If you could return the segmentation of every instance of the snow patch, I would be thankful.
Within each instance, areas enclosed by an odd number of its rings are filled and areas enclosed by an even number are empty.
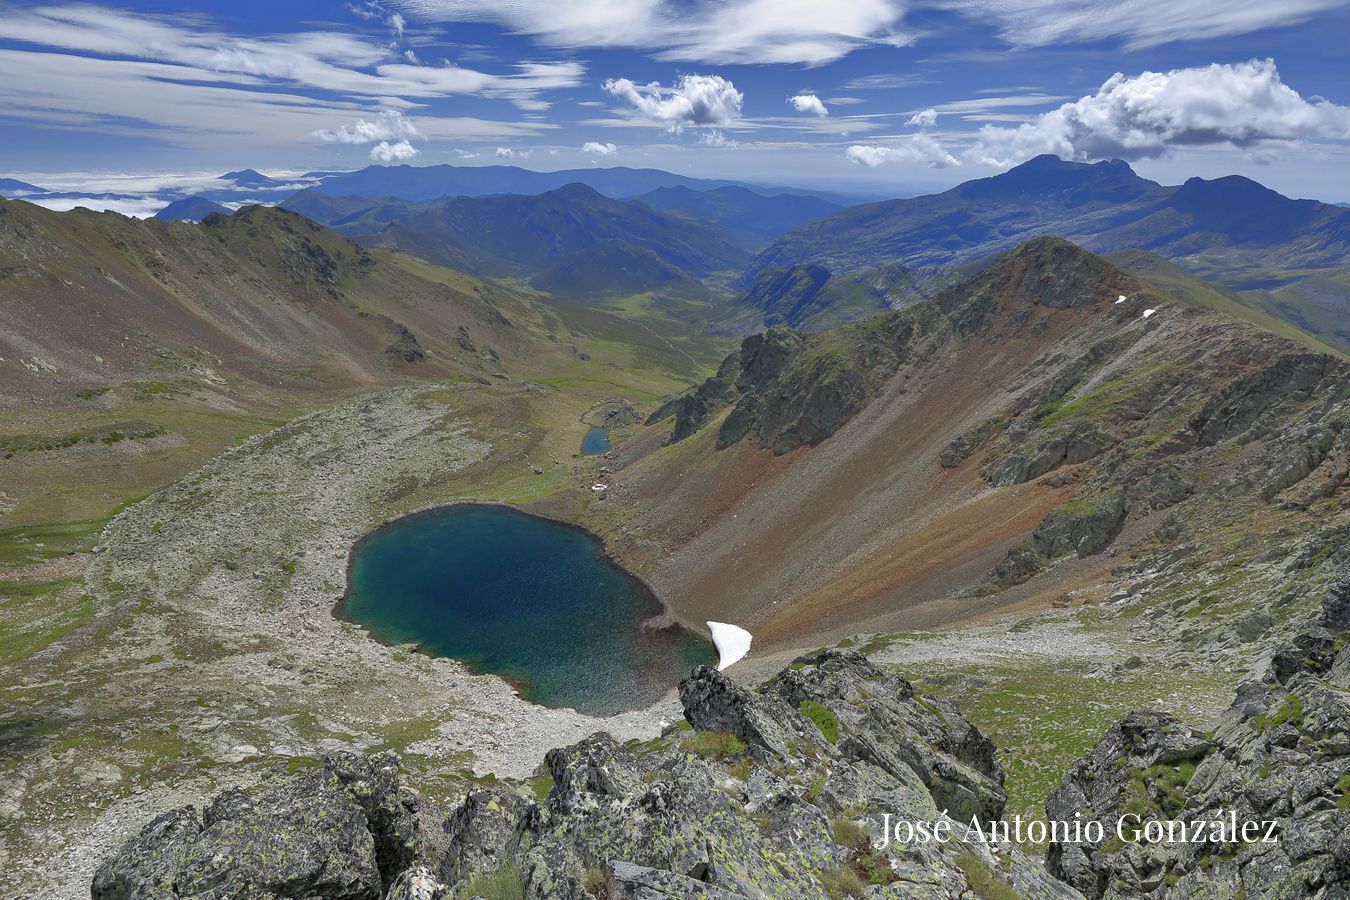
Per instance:
[[[1158,310],[1152,309],[1145,309],[1142,314],[1143,318],[1147,319]]]
[[[1117,300],[1114,302],[1117,304],[1125,302],[1128,298],[1124,295],[1119,295]]]
[[[724,670],[744,657],[751,649],[752,635],[744,629],[732,624],[708,621],[706,623],[711,633],[711,637],[719,655],[719,671]]]

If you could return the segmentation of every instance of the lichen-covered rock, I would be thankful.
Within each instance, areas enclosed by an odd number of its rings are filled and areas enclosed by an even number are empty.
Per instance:
[[[157,817],[99,868],[92,883],[92,900],[169,900],[173,898],[329,898],[333,900],[379,900],[395,877],[415,859],[418,839],[416,800],[398,787],[398,757],[390,753],[370,757],[340,753],[326,759],[322,769],[254,793],[234,790],[220,794],[201,814],[189,806]]]
[[[1091,898],[1350,897],[1350,662],[1350,578],[1342,578],[1327,593],[1321,613],[1292,642],[1276,650],[1263,679],[1241,684],[1232,705],[1207,737],[1161,713],[1132,713],[1071,769],[1046,806],[1050,818],[1079,815],[1110,823],[1107,840],[1096,843],[1055,843],[1046,852],[1049,870]],[[1207,832],[1204,841],[1149,842],[1132,826],[1117,834],[1114,824],[1125,815],[1130,825],[1172,821]],[[1211,822],[1228,821],[1249,829],[1248,840],[1207,833]]]
[[[416,866],[406,870],[394,880],[384,900],[445,900],[449,895],[449,888],[428,871],[424,866]]]
[[[542,804],[505,784],[470,791],[444,820],[443,850],[429,851],[430,840],[417,845],[413,807],[400,798],[393,757],[331,759],[322,771],[280,782],[253,794],[225,792],[202,818],[189,808],[156,819],[99,871],[93,897],[156,900],[183,897],[329,900],[440,900],[443,896],[515,896],[539,900],[588,900],[592,897],[696,900],[825,900],[867,885],[868,897],[957,899],[990,889],[1065,900],[1081,896],[1013,846],[998,854],[963,831],[971,816],[987,822],[1001,815],[1005,798],[992,743],[950,704],[919,697],[906,680],[884,674],[856,651],[829,650],[799,660],[756,690],[702,666],[680,685],[687,723],[649,741],[620,743],[604,732],[546,754],[545,766],[553,784]],[[885,818],[948,823],[951,842],[878,847]]]

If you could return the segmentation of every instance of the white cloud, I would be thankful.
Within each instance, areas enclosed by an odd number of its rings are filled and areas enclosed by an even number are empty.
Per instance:
[[[804,93],[788,98],[787,102],[799,113],[808,113],[820,117],[828,117],[828,111],[825,105],[815,94]]]
[[[533,151],[529,149],[520,150],[508,147],[500,146],[494,150],[495,156],[500,159],[513,159],[518,158],[523,159],[531,157]]]
[[[618,150],[617,146],[613,143],[605,143],[594,141],[588,141],[582,147],[582,152],[591,155],[602,157],[611,157],[617,154]]]
[[[867,167],[875,167],[890,162],[905,162],[926,164],[929,168],[943,168],[960,165],[960,161],[951,155],[936,139],[925,133],[906,138],[894,144],[884,146],[854,145],[848,147],[845,155],[851,161]]]
[[[625,78],[607,80],[603,86],[605,91],[626,102],[642,117],[675,133],[688,126],[725,126],[735,121],[741,113],[743,96],[728,79],[715,75],[689,74],[681,76],[673,87],[665,87],[655,81],[641,86]]]
[[[406,143],[410,139],[421,137],[414,123],[397,110],[382,110],[375,120],[360,119],[353,124],[344,125],[335,130],[320,130],[314,132],[314,136],[325,142],[348,144],[363,144],[393,141]]]
[[[1267,143],[1350,138],[1350,109],[1319,99],[1310,102],[1282,82],[1273,60],[1255,60],[1244,63],[1143,73],[1131,78],[1117,72],[1095,93],[1038,116],[1034,121],[1012,128],[984,125],[970,156],[987,166],[1006,167],[1041,153],[1053,153],[1066,158],[1089,159],[1117,157],[1131,159],[1159,157],[1181,146],[1224,145],[1250,149]]]
[[[936,124],[938,114],[935,109],[929,108],[916,113],[909,118],[906,122],[907,126],[924,129],[932,127]]]
[[[713,129],[699,134],[698,143],[705,146],[719,148],[733,148],[738,146],[738,142],[732,139],[727,138],[721,130]]]
[[[1189,41],[1245,34],[1267,28],[1294,25],[1319,13],[1344,6],[1344,0],[1190,0],[1115,0],[1109,3],[1085,3],[1080,0],[1021,0],[1013,4],[1003,0],[951,0],[949,5],[961,10],[976,20],[1001,24],[1001,36],[1016,46],[1047,46],[1073,41],[1091,41],[1121,37],[1128,48],[1135,49],[1184,40]]]
[[[399,162],[405,162],[418,155],[419,151],[406,140],[402,140],[393,143],[386,141],[381,141],[373,147],[370,152],[371,160],[384,163]]]
[[[913,74],[879,73],[854,78],[845,83],[846,88],[857,90],[889,90],[910,87],[927,82],[927,78]]]
[[[0,8],[0,40],[107,58],[10,50],[32,64],[34,71],[4,85],[12,113],[27,119],[41,118],[42,110],[65,111],[53,98],[53,86],[38,74],[57,60],[72,61],[56,80],[64,87],[76,74],[89,76],[95,69],[117,78],[116,91],[105,91],[94,74],[81,87],[90,94],[104,93],[108,101],[92,109],[102,116],[169,124],[159,104],[163,82],[175,82],[179,95],[197,94],[206,108],[223,104],[227,90],[234,106],[256,110],[269,104],[331,110],[346,107],[369,113],[371,105],[410,107],[414,101],[469,93],[509,101],[523,108],[537,108],[544,92],[578,85],[585,66],[573,61],[520,64],[507,74],[485,73],[457,65],[418,65],[397,47],[360,36],[329,31],[307,31],[261,36],[244,36],[220,31],[201,15],[168,17],[88,5],[20,9],[7,4]],[[282,92],[299,89],[320,91],[339,99],[320,100]],[[217,133],[230,128],[229,120],[214,114],[206,130]],[[83,107],[77,99],[69,98],[69,107]]]
[[[861,46],[906,44],[910,39],[899,30],[904,7],[901,0],[833,0],[828,4],[812,0],[701,0],[678,4],[655,0],[574,0],[565,4],[550,0],[400,0],[396,4],[413,18],[444,22],[485,22],[499,25],[517,33],[531,35],[547,46],[572,48],[625,47],[651,51],[657,59],[710,63],[782,63],[820,65],[839,58]]]

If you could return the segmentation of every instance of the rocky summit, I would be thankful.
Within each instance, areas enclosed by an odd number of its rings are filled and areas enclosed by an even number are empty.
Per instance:
[[[1003,773],[990,740],[950,703],[917,695],[909,681],[884,674],[854,650],[830,650],[799,659],[755,691],[708,667],[698,667],[679,687],[685,720],[651,741],[620,743],[604,732],[549,752],[530,790],[500,783],[472,789],[454,809],[440,811],[400,784],[396,755],[333,754],[318,769],[248,791],[226,791],[201,812],[187,806],[156,817],[100,867],[93,883],[93,900],[167,900],[171,898],[330,898],[334,900],[447,897],[611,898],[928,897],[1078,897],[1076,889],[1053,879],[1038,859],[1006,846],[997,854],[978,841],[964,841],[960,822],[997,819],[1004,811]],[[950,822],[955,840],[875,850],[885,814],[895,819]]]

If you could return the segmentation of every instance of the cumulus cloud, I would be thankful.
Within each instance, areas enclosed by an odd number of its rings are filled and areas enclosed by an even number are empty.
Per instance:
[[[419,151],[406,140],[401,140],[396,142],[380,141],[370,150],[370,157],[373,161],[387,163],[408,161],[418,155]]]
[[[891,145],[882,146],[852,145],[846,150],[846,157],[851,161],[867,167],[874,167],[891,162],[907,162],[924,164],[931,168],[943,168],[960,165],[960,161],[953,156],[935,139],[927,134],[918,134]]]
[[[930,108],[914,114],[907,120],[906,125],[912,127],[917,127],[923,129],[933,127],[936,123],[938,116],[937,110]]]
[[[356,123],[344,125],[335,130],[321,130],[313,132],[314,136],[325,142],[348,144],[367,144],[377,142],[402,142],[421,137],[414,123],[397,110],[384,110],[373,120],[359,119]]]
[[[588,141],[582,147],[582,152],[590,155],[602,157],[611,157],[617,154],[618,150],[617,146],[613,143],[605,143],[594,141]]]
[[[708,147],[723,148],[729,147],[733,148],[738,146],[738,142],[732,139],[727,138],[721,130],[713,129],[699,134],[698,143]]]
[[[1015,128],[986,125],[980,131],[970,157],[986,165],[1004,168],[1044,152],[1075,159],[1119,158],[1136,159],[1157,157],[1182,146],[1219,145],[1252,148],[1273,142],[1350,138],[1350,108],[1319,99],[1308,101],[1283,83],[1272,59],[1230,65],[1222,64],[1160,72],[1145,72],[1132,78],[1117,72],[1097,92],[1057,108]]]
[[[744,98],[731,81],[716,75],[687,74],[683,76],[671,87],[665,87],[655,81],[641,86],[625,78],[607,80],[603,85],[605,91],[626,102],[641,116],[675,134],[686,126],[723,126],[734,122],[740,115]]]
[[[804,93],[789,97],[787,101],[798,113],[808,113],[820,117],[828,117],[828,111],[825,105],[815,94]]]

